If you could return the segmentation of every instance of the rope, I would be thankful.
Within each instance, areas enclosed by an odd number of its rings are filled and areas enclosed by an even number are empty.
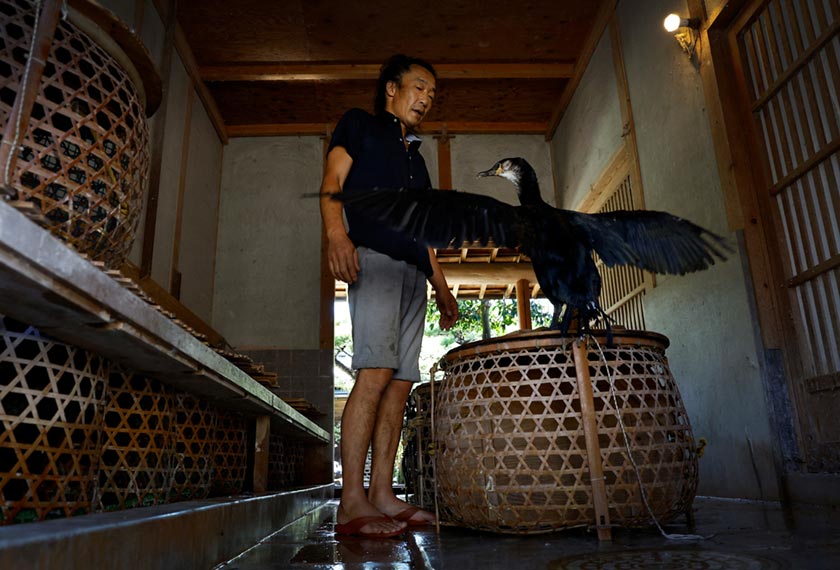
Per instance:
[[[26,97],[26,89],[31,68],[34,57],[35,46],[39,21],[41,13],[41,0],[36,0],[35,6],[36,11],[29,51],[26,65],[21,83],[21,92],[17,95],[20,97],[21,107]],[[11,188],[11,178],[10,174],[12,161],[18,150],[22,120],[22,113],[17,114],[15,128],[13,139],[11,144],[12,148],[4,166],[4,173],[3,180],[5,188]],[[12,198],[18,197],[16,191]]]
[[[433,447],[432,452],[432,475],[436,533],[440,535],[440,523],[438,497],[438,489],[436,471],[437,456],[435,447],[435,395],[434,384],[439,362],[435,362],[430,370],[430,378],[431,418],[430,435]]]
[[[589,338],[593,340],[598,349],[601,359],[604,363],[610,388],[610,392],[618,420],[622,433],[626,452],[634,470],[639,486],[642,500],[649,514],[662,536],[669,540],[705,540],[707,537],[695,534],[670,534],[665,532],[658,520],[649,504],[645,490],[642,481],[640,471],[632,455],[629,438],[623,420],[621,410],[618,403],[613,378],[610,370],[610,366],[596,337],[590,334]]]

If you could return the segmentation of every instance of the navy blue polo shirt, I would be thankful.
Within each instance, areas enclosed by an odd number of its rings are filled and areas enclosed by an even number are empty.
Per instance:
[[[387,112],[374,116],[361,109],[355,108],[346,112],[337,125],[330,141],[329,150],[337,146],[343,147],[354,161],[342,188],[343,192],[349,193],[379,189],[398,189],[402,188],[421,189],[432,188],[424,158],[419,153],[420,140],[409,136],[410,143],[408,149],[404,145],[400,123],[397,117]],[[365,246],[390,256],[395,259],[408,262],[416,266],[428,276],[433,274],[427,247],[366,217],[355,209],[352,204],[346,204],[345,209],[349,226],[348,235],[356,246]]]

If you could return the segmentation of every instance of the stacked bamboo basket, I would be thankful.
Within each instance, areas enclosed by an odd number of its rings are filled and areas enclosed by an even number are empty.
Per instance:
[[[435,399],[434,440],[437,492],[440,503],[452,522],[480,530],[526,534],[582,526],[595,527],[604,539],[612,526],[635,527],[667,522],[690,508],[698,484],[697,453],[688,418],[665,356],[668,339],[652,332],[618,331],[609,347],[603,334],[596,334],[589,344],[552,331],[530,331],[461,346],[445,354],[441,364],[446,373]]]
[[[245,477],[248,422],[241,415],[225,411],[143,375],[135,374],[86,350],[51,339],[33,327],[0,315],[0,520],[0,524],[66,517],[96,511],[108,511],[205,497],[241,493]],[[299,480],[299,461],[284,468],[284,484]],[[289,456],[302,458],[302,451]]]
[[[0,48],[0,71],[4,77],[0,109],[0,124],[4,125],[4,148],[0,150],[0,185],[16,204],[34,211],[34,216],[71,247],[110,267],[119,267],[130,252],[141,211],[149,173],[149,140],[146,116],[155,111],[161,98],[161,82],[142,42],[117,18],[97,4],[79,0],[70,2],[67,20],[57,16],[59,2],[46,0],[41,7],[27,0],[0,0],[0,20],[3,32]]]

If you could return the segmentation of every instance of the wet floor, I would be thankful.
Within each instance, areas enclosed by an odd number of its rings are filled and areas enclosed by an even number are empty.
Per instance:
[[[587,569],[739,570],[777,569],[840,570],[840,510],[827,508],[801,508],[785,513],[777,504],[698,498],[694,505],[695,526],[690,529],[683,517],[664,528],[668,534],[695,534],[706,538],[695,540],[668,540],[656,530],[634,530],[614,529],[612,542],[599,544],[595,534],[582,529],[527,536],[494,534],[444,525],[438,535],[433,527],[411,531],[400,537],[387,539],[337,538],[333,532],[336,503],[327,504],[268,537],[235,559],[217,568],[227,570],[287,569],[292,570],[404,570],[539,569],[556,570]]]

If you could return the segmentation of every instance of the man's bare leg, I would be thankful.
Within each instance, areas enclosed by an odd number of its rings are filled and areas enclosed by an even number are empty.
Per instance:
[[[365,494],[363,478],[366,455],[377,420],[376,416],[380,407],[380,401],[391,382],[393,371],[389,369],[361,369],[349,396],[343,413],[341,425],[341,449],[343,482],[342,495],[337,514],[337,519],[340,524],[345,524],[353,519],[366,516],[377,516],[381,517],[383,513],[370,502]],[[407,523],[394,521],[368,523],[359,530],[365,533],[389,533],[404,528]]]
[[[373,436],[372,467],[369,495],[369,501],[382,512],[391,517],[411,506],[397,498],[393,491],[392,481],[395,459],[402,427],[406,401],[414,383],[394,378],[387,386],[380,400]],[[425,521],[434,523],[434,514],[422,510],[412,515],[412,521],[417,522]]]

